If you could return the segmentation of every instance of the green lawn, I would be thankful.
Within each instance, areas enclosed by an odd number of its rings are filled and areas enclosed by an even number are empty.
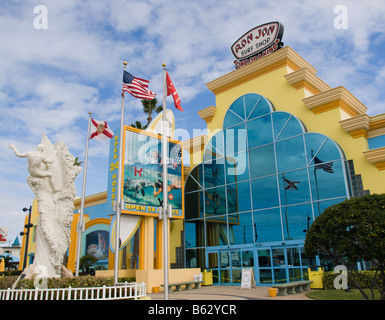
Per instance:
[[[363,300],[362,296],[358,289],[353,289],[352,288],[350,292],[345,292],[345,290],[338,290],[333,289],[329,290],[313,290],[305,294],[310,298],[317,300]],[[380,296],[377,290],[375,290],[375,300],[379,300]],[[371,293],[369,289],[366,289],[365,292],[369,298],[370,300],[371,298]]]

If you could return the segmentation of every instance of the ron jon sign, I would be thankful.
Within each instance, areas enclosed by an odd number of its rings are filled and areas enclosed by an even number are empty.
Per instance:
[[[283,46],[282,39],[284,27],[280,22],[271,22],[256,27],[248,31],[242,36],[232,45],[231,50],[236,59],[234,63],[237,69],[271,53],[275,51]]]

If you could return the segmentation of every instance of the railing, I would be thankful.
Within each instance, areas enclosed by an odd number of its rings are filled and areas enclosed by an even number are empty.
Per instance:
[[[0,290],[0,300],[106,300],[137,299],[146,296],[146,283],[118,283],[114,286],[93,287],[79,288],[61,288],[43,289],[39,288],[31,289],[12,289]]]

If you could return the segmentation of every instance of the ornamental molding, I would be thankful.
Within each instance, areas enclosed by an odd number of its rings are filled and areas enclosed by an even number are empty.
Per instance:
[[[363,137],[367,138],[369,129],[370,127],[370,116],[366,114],[361,115],[340,121],[339,122],[339,123],[344,130],[344,131],[348,133],[354,138]]]
[[[315,94],[326,91],[331,89],[330,87],[311,71],[306,68],[303,68],[296,71],[294,71],[284,76],[289,83],[298,90],[304,88],[313,94]]]
[[[333,109],[340,108],[352,117],[355,117],[362,114],[366,113],[367,109],[363,104],[346,89],[342,86],[341,86],[313,95],[313,96],[302,99],[303,102],[308,109],[313,111],[316,114],[322,113]]]
[[[366,151],[363,152],[364,155],[369,162],[377,167],[377,169],[381,170],[385,170],[385,147],[380,147],[382,148],[378,148]]]
[[[215,115],[216,111],[216,107],[214,106],[210,106],[197,112],[198,114],[207,124],[210,123]]]

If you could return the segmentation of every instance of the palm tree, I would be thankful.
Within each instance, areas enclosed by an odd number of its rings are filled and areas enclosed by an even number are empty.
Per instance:
[[[79,161],[78,157],[76,157],[73,165],[76,166],[74,165],[79,166],[81,166],[83,162],[84,161]]]
[[[153,112],[160,113],[163,109],[162,105],[157,106],[158,100],[155,98],[151,100],[145,99],[147,100],[141,100],[141,102],[143,106],[143,111],[147,114],[149,115],[147,119],[148,122],[147,125],[152,121],[152,117],[151,116]]]
[[[143,130],[146,129],[147,125],[148,124],[144,125],[139,121],[138,120],[136,121],[130,125],[132,127]]]

